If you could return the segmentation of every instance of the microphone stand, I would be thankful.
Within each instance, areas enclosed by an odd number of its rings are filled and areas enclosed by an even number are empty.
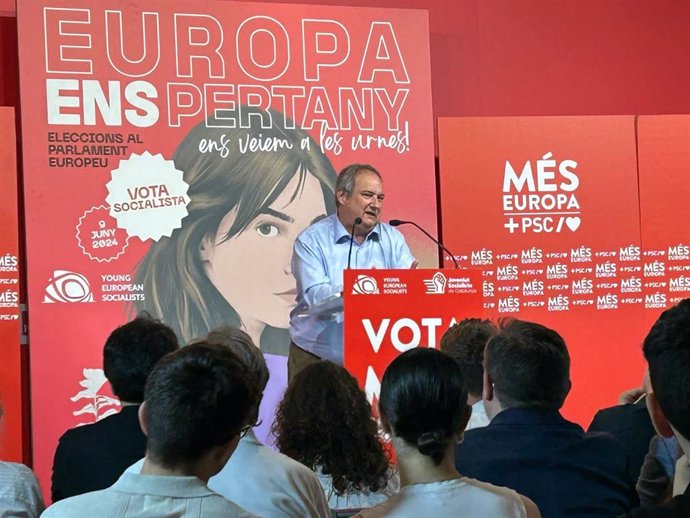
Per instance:
[[[354,235],[355,229],[356,226],[362,223],[362,219],[358,216],[354,221],[351,231],[350,236],[350,243],[349,248],[347,265],[347,269],[350,269],[351,261],[351,257],[354,239]]]
[[[439,247],[448,254],[451,258],[455,266],[455,269],[459,269],[460,267],[454,255],[439,241],[435,238],[423,228],[415,222],[411,221],[399,220],[395,219],[388,222],[393,227],[401,225],[408,224],[412,225],[418,229],[423,233]]]

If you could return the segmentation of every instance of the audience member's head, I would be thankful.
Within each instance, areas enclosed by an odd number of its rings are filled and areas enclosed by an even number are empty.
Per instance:
[[[469,397],[473,402],[481,399],[483,386],[483,355],[486,344],[497,332],[497,328],[490,320],[474,318],[468,318],[450,327],[441,338],[441,350],[453,358],[460,368],[466,383]]]
[[[654,429],[657,435],[668,438],[672,437],[674,435],[669,423],[664,414],[655,397],[651,382],[648,367],[643,378],[642,389],[645,395],[645,404]]]
[[[189,473],[194,472],[200,463],[212,464],[211,474],[215,474],[225,465],[250,421],[258,396],[258,390],[246,368],[233,352],[221,346],[200,342],[185,347],[163,358],[152,371],[146,384],[145,401],[140,411],[141,426],[147,435],[147,458],[156,464],[167,469],[182,469]]]
[[[259,348],[254,344],[250,336],[245,332],[238,328],[230,326],[223,326],[209,332],[205,342],[225,347],[232,351],[244,365],[251,379],[255,381],[260,393],[255,412],[251,422],[256,422],[263,393],[269,380],[269,371],[263,355]]]
[[[504,409],[516,407],[539,407],[559,410],[563,404],[571,386],[569,376],[570,358],[565,342],[557,332],[539,324],[515,319],[508,319],[500,322],[498,334],[488,341],[484,355],[484,401],[487,413],[491,418]]]
[[[453,455],[454,448],[469,419],[470,409],[467,404],[467,393],[462,374],[457,364],[447,355],[434,349],[418,348],[406,352],[397,357],[387,368],[382,379],[379,408],[384,429],[418,450],[422,454],[431,458],[435,465],[439,465],[447,454]],[[399,457],[401,452],[397,449]]]
[[[649,373],[653,394],[648,395],[653,406],[658,404],[666,419],[675,430],[686,439],[690,439],[690,359],[690,299],[684,299],[675,306],[663,312],[651,329],[644,341],[643,351],[649,367]]]
[[[288,386],[283,400],[279,406],[273,430],[279,450],[313,470],[319,469],[332,477],[332,486],[337,494],[353,491],[369,490],[375,492],[385,488],[388,480],[389,461],[377,436],[377,425],[371,415],[371,407],[355,379],[342,367],[328,361],[321,361],[310,365],[298,372]]]
[[[165,355],[178,349],[178,343],[175,333],[167,326],[151,318],[146,314],[141,314],[133,320],[115,329],[106,340],[103,353],[103,361],[104,373],[110,384],[114,393],[122,402],[141,403],[144,398],[144,389],[148,375],[156,363]]]

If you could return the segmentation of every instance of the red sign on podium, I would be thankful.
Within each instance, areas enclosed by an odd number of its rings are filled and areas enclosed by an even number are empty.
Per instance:
[[[436,269],[388,270],[374,269],[370,270],[345,270],[344,275],[344,366],[353,374],[364,389],[370,401],[378,400],[381,379],[387,366],[398,354],[416,347],[438,347],[443,333],[452,325],[465,318],[482,316],[482,271],[469,269]]]

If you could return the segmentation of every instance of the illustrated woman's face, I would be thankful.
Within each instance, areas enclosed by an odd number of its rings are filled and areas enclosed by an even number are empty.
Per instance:
[[[200,253],[208,278],[238,314],[247,328],[263,323],[278,328],[288,328],[290,310],[295,306],[296,286],[291,270],[293,244],[298,234],[314,222],[327,214],[320,182],[311,174],[307,173],[301,190],[291,202],[291,198],[299,186],[299,173],[295,175],[276,199],[263,213],[258,215],[242,232],[223,242],[236,217],[236,209],[232,210],[221,220],[214,241],[202,243]]]

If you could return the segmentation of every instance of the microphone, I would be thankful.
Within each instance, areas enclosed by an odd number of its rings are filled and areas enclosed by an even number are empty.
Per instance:
[[[358,217],[354,220],[351,231],[350,236],[350,242],[348,256],[347,269],[350,269],[352,249],[354,240],[354,236],[355,228],[358,225],[362,223],[362,218]]]
[[[439,241],[419,225],[413,221],[409,221],[393,219],[389,221],[389,224],[394,227],[401,225],[410,224],[417,228],[436,244],[439,247],[449,255],[454,263],[456,269],[460,268],[454,254],[453,254]]]

